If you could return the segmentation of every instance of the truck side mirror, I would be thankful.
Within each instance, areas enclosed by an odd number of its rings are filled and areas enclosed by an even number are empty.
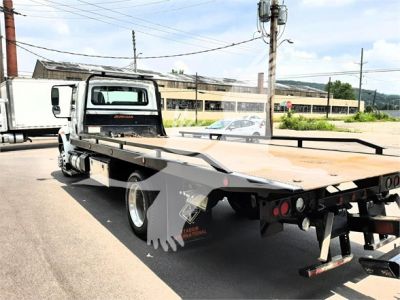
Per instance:
[[[59,89],[56,87],[52,87],[51,94],[51,102],[53,107],[59,105]]]
[[[61,112],[61,110],[59,106],[57,105],[53,105],[52,110],[54,116],[56,116],[60,114]]]

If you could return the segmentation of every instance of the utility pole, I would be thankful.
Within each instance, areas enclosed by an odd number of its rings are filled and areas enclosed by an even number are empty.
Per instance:
[[[196,71],[195,82],[195,123],[197,126],[198,122],[198,74]]]
[[[376,97],[377,93],[377,90],[375,90],[373,99],[372,108],[376,107],[375,106]]]
[[[136,43],[135,32],[136,31],[132,30],[132,40],[133,44],[134,60],[134,71],[136,74],[137,70],[137,60],[136,47]]]
[[[326,119],[328,119],[330,108],[330,104],[331,88],[331,77],[329,77],[328,88],[328,96],[327,100],[326,115]]]
[[[272,0],[271,7],[270,33],[269,61],[268,82],[268,101],[266,107],[266,120],[269,123],[265,130],[265,136],[271,138],[273,135],[273,114],[275,94],[276,69],[277,49],[278,20],[279,14],[279,0]]]
[[[360,71],[360,75],[359,86],[358,103],[358,112],[360,112],[361,105],[362,87],[362,83],[363,69],[363,65],[365,64],[363,60],[363,47],[361,50]]]
[[[14,16],[13,1],[11,0],[3,0],[3,7],[5,22],[6,49],[7,61],[7,77],[18,77],[17,53],[15,41],[16,41],[15,26]]]

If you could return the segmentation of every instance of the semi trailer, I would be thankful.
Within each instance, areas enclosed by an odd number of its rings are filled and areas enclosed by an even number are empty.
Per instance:
[[[49,134],[56,134],[61,126],[66,125],[66,120],[55,118],[48,104],[52,86],[59,84],[66,84],[68,81],[56,80],[15,78],[13,79],[8,79],[2,83],[0,89],[1,93],[0,104],[0,144],[5,143],[22,143],[26,141],[31,137],[39,136]]]
[[[375,149],[376,153],[361,153],[302,148],[303,138],[297,138],[299,148],[271,145],[264,143],[252,144],[209,139],[196,139],[184,137],[168,137],[163,126],[160,94],[155,80],[145,76],[123,76],[102,73],[91,75],[86,81],[53,86],[51,93],[52,111],[57,118],[65,118],[69,123],[58,132],[59,148],[58,165],[65,176],[85,175],[92,179],[84,182],[95,182],[102,185],[124,189],[127,219],[134,234],[156,248],[176,250],[191,241],[207,237],[214,207],[222,200],[227,200],[235,212],[242,217],[258,221],[261,237],[267,237],[283,231],[286,224],[295,224],[304,232],[315,226],[317,239],[315,247],[319,247],[320,253],[314,265],[299,269],[301,276],[312,277],[343,265],[352,260],[350,232],[363,232],[366,250],[373,251],[400,237],[400,217],[386,215],[386,207],[392,203],[399,205],[399,195],[393,192],[400,187],[400,158],[384,155],[383,148],[363,141],[351,139],[322,139],[329,143],[356,142]],[[398,247],[376,260],[368,257],[358,259],[367,274],[399,278],[400,253]],[[336,256],[330,242],[337,237],[340,241],[340,251]]]

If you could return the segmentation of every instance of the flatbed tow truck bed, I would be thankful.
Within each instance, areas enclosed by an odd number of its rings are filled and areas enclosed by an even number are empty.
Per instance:
[[[249,144],[237,142],[230,142],[177,137],[157,138],[134,137],[129,138],[119,138],[115,140],[133,143],[140,145],[194,152],[206,154],[232,172],[247,175],[294,185],[304,190],[308,190],[382,175],[397,172],[400,168],[400,157],[380,156],[376,155],[324,150],[320,150],[261,144]],[[197,159],[186,157],[178,159],[206,166],[203,162]],[[155,153],[151,150],[145,150],[150,155]],[[173,158],[174,154],[170,154],[166,157]]]
[[[312,277],[347,263],[353,258],[350,241],[350,232],[363,232],[366,250],[375,250],[400,236],[400,218],[386,215],[386,206],[395,201],[400,207],[400,196],[392,191],[400,187],[400,158],[384,156],[382,147],[357,139],[334,139],[314,137],[272,137],[272,139],[297,140],[297,148],[264,144],[254,144],[211,140],[217,134],[207,133],[210,140],[177,137],[167,137],[162,121],[161,98],[157,83],[152,79],[142,76],[125,77],[101,73],[89,76],[87,80],[70,86],[53,86],[51,96],[52,112],[70,120],[68,126],[59,131],[59,167],[65,176],[85,175],[106,186],[123,188],[129,225],[137,236],[156,248],[161,245],[166,252],[170,248],[177,251],[177,243],[183,246],[187,242],[208,236],[213,207],[226,198],[233,209],[240,216],[259,221],[260,236],[267,237],[283,231],[285,224],[295,224],[305,231],[315,226],[320,253],[317,264],[300,269],[300,275]],[[399,247],[377,259],[363,258],[360,262],[367,273],[400,279],[400,260]],[[375,150],[375,155],[341,151],[341,143],[357,143]],[[71,96],[67,106],[76,108],[64,116],[60,107],[60,89],[69,88],[76,99]],[[335,150],[309,149],[302,148],[304,141],[331,142]],[[337,238],[340,243],[340,255],[333,256],[336,249],[331,248],[331,240]],[[358,213],[349,212],[353,207],[358,209]],[[255,139],[247,136],[245,140]]]

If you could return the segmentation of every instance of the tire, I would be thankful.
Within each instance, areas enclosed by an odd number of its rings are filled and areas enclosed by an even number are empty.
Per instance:
[[[125,195],[126,209],[129,223],[135,235],[144,240],[148,239],[147,238],[147,232],[148,224],[147,213],[150,206],[152,202],[151,192],[143,191],[140,182],[146,179],[140,172],[135,172],[130,175],[128,180]]]
[[[217,140],[223,141],[226,141],[226,137],[224,136],[219,136],[218,135]]]
[[[258,132],[254,132],[256,133],[253,133],[252,137],[253,135],[253,138],[251,140],[252,143],[259,143],[260,141],[258,137],[260,137],[260,134]]]
[[[69,174],[65,168],[64,164],[62,164],[62,166],[60,168],[62,173],[64,177],[70,178],[73,176],[70,173]],[[63,143],[60,143],[59,145],[59,149],[60,157],[62,157],[64,153],[64,147]]]
[[[259,208],[258,206],[254,207],[252,206],[252,202],[251,195],[246,193],[234,193],[229,196],[228,199],[229,204],[238,216],[245,217],[253,220],[258,219],[259,219]]]

